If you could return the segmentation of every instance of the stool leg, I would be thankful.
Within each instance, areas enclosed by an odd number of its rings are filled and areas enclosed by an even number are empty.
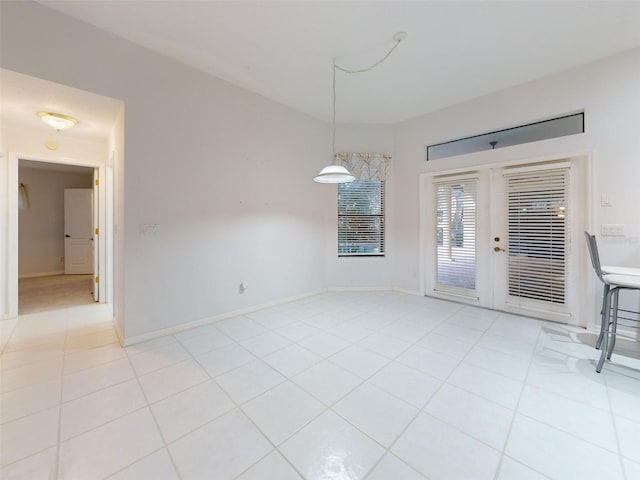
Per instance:
[[[605,330],[603,333],[603,345],[601,345],[601,354],[600,358],[596,367],[596,372],[600,374],[607,355],[608,349],[609,332],[611,304],[611,298],[612,294],[617,290],[615,288],[609,290],[606,295],[603,302],[603,308],[604,312],[603,323],[605,326]]]
[[[605,308],[606,297],[607,297],[610,287],[606,282],[604,285],[603,298],[601,312],[601,326],[600,333],[595,346],[596,350],[600,348],[603,340],[605,329],[606,329]]]
[[[616,289],[613,295],[613,309],[612,307],[613,315],[613,319],[611,323],[611,338],[609,343],[607,355],[607,359],[611,360],[612,353],[615,346],[616,340],[617,327],[618,311],[618,307],[619,293],[620,289]]]

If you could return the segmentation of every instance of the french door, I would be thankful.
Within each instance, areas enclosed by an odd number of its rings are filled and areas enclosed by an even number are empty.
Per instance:
[[[441,175],[431,177],[428,187],[432,207],[426,218],[426,294],[456,299],[494,309],[570,323],[578,310],[580,258],[571,246],[581,238],[584,227],[580,187],[581,178],[570,160],[523,166],[488,168],[459,175]]]

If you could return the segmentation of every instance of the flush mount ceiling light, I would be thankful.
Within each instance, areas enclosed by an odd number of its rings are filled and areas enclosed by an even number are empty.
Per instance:
[[[344,68],[335,64],[335,57],[333,60],[333,105],[332,128],[332,154],[334,162],[336,157],[335,147],[336,127],[336,69],[348,74],[364,73],[371,70],[385,61],[397,47],[406,37],[406,32],[399,32],[392,36],[394,45],[386,54],[383,58],[366,68],[356,70]],[[345,167],[338,165],[332,164],[323,168],[320,172],[313,180],[319,183],[346,183],[355,180],[355,176],[350,173]]]
[[[80,122],[75,118],[67,115],[51,112],[47,112],[42,111],[37,113],[41,120],[45,123],[58,131],[69,128],[73,127]]]

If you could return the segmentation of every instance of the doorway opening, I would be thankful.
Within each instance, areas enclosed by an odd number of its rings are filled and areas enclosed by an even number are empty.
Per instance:
[[[100,290],[96,282],[100,273],[99,236],[100,201],[96,183],[98,173],[96,168],[19,159],[18,247],[18,314],[22,315],[91,303],[100,301]]]
[[[73,254],[89,263],[89,273],[74,273],[78,275],[89,275],[91,280],[90,309],[98,308],[102,315],[111,312],[118,335],[122,338],[124,325],[123,298],[123,284],[124,240],[122,227],[124,214],[124,103],[119,100],[1,68],[2,85],[0,95],[3,104],[2,121],[2,139],[3,149],[0,153],[0,196],[7,201],[0,214],[0,318],[9,321],[1,326],[10,330],[18,321],[20,291],[24,292],[27,287],[20,288],[20,280],[25,280],[24,275],[65,271],[65,261],[70,255],[60,251],[52,258],[54,264],[29,271],[20,270],[24,259],[19,259],[20,249],[20,207],[25,199],[34,201],[39,193],[30,182],[20,180],[20,173],[26,161],[33,167],[61,169],[66,168],[83,168],[92,173],[89,188],[93,189],[93,240],[86,238],[93,245],[94,255],[85,253],[91,249],[80,249]],[[73,116],[79,121],[71,128],[58,129],[44,122],[38,112],[59,112]],[[62,231],[63,244],[67,237]],[[72,183],[71,187],[85,186]],[[27,189],[19,187],[22,182]]]
[[[12,318],[29,312],[53,310],[67,306],[78,299],[74,288],[82,289],[86,285],[90,286],[88,303],[113,303],[113,269],[108,267],[113,264],[113,208],[106,198],[112,196],[113,184],[105,181],[107,165],[98,161],[56,157],[45,155],[33,155],[10,153],[8,160],[8,254],[7,258],[8,276],[8,317]],[[43,226],[49,237],[62,236],[62,246],[48,242],[39,245],[39,250],[64,252],[56,257],[42,254],[40,259],[20,254],[20,245],[33,255],[34,249],[28,234],[39,227],[19,222],[27,217],[25,210],[29,209],[31,214],[42,215],[41,204],[45,201],[47,188],[58,191],[57,210],[50,204],[51,210],[44,215],[50,224]],[[78,231],[65,232],[65,210],[70,213],[79,206],[77,199],[73,199],[68,208],[64,208],[65,189],[61,185],[75,185],[89,188],[71,188],[67,191],[86,191],[85,204],[90,210],[85,212],[83,248],[73,249],[70,240],[75,242]],[[31,297],[40,293],[49,298],[27,300],[20,312],[20,283],[24,294],[32,287]],[[35,273],[50,261],[55,265],[57,260],[58,270],[43,270]],[[53,180],[46,172],[62,173],[65,180]],[[67,277],[73,273],[89,276],[83,279]],[[56,216],[62,216],[62,221],[54,221]],[[84,263],[85,270],[75,268]],[[69,179],[81,182],[68,184]],[[70,262],[66,262],[66,256],[72,257]],[[33,230],[25,229],[28,225]],[[69,171],[75,174],[68,176]]]

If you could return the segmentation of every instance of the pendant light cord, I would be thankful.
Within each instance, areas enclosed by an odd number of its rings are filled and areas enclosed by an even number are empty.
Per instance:
[[[335,56],[333,59],[333,79],[332,88],[333,96],[332,129],[332,147],[333,161],[335,161],[335,151],[336,129],[336,69]]]
[[[350,74],[364,73],[369,71],[373,69],[385,61],[389,57],[402,41],[402,38],[396,38],[395,43],[387,53],[379,60],[370,66],[365,68],[359,69],[348,69],[335,64],[335,57],[334,60],[334,70],[337,69],[345,73]],[[335,77],[335,71],[334,74]]]
[[[332,122],[332,150],[334,161],[335,161],[336,126],[336,70],[339,70],[345,73],[350,74],[364,73],[373,69],[385,61],[389,57],[402,41],[407,34],[399,33],[394,36],[395,43],[383,57],[368,67],[360,69],[347,69],[336,64],[335,57],[333,59],[333,70],[332,87],[333,99]]]

